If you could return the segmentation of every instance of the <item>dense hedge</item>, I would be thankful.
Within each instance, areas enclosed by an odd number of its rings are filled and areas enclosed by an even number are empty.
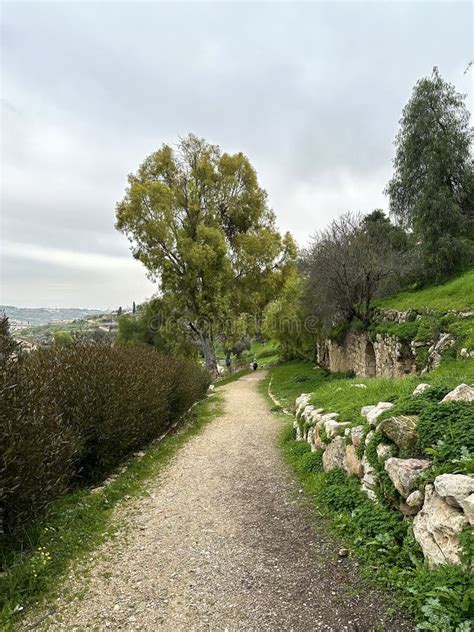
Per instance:
[[[44,348],[20,359],[1,357],[0,396],[2,403],[0,411],[0,489],[4,529],[7,533],[44,510],[48,503],[71,486],[99,482],[127,455],[145,445],[164,431],[197,400],[204,394],[209,384],[209,374],[191,362],[162,355],[153,349],[86,344],[63,348]]]

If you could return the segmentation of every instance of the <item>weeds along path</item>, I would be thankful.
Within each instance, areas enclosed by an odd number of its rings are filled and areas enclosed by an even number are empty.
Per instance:
[[[182,447],[151,487],[149,496],[137,499],[134,510],[125,514],[129,527],[126,538],[103,545],[94,555],[91,571],[82,579],[77,575],[66,582],[64,596],[50,609],[54,611],[37,628],[80,630],[140,630],[187,631],[191,630],[230,631],[251,630],[332,631],[409,630],[410,625],[386,616],[382,596],[359,583],[356,565],[351,558],[338,558],[338,548],[321,526],[311,525],[308,510],[304,508],[298,488],[281,456],[277,441],[281,423],[257,388],[262,372],[242,378],[219,389],[224,399],[224,413]]]

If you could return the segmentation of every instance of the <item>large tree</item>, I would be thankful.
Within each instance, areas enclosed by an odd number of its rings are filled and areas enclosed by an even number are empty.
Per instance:
[[[465,105],[465,96],[456,92],[454,86],[443,80],[437,68],[433,69],[432,76],[419,80],[414,89],[410,100],[404,109],[395,143],[394,175],[386,189],[390,199],[390,211],[395,218],[414,231],[419,240],[423,252],[428,274],[435,278],[439,278],[460,268],[469,259],[474,237],[474,176],[471,149],[473,133],[469,123],[470,115]]]
[[[180,140],[176,148],[165,145],[145,159],[136,173],[129,176],[125,197],[116,207],[117,228],[129,237],[134,257],[143,262],[151,278],[158,280],[163,299],[181,314],[190,332],[199,342],[209,371],[217,371],[214,344],[217,335],[225,332],[232,320],[244,312],[251,313],[261,311],[267,302],[272,299],[296,255],[295,245],[289,233],[282,238],[275,226],[274,214],[268,205],[266,192],[259,186],[256,173],[246,156],[241,153],[229,154],[193,135]]]
[[[311,313],[318,318],[323,331],[340,322],[357,318],[368,326],[371,316],[371,301],[397,291],[413,266],[413,258],[408,237],[401,228],[393,226],[383,213],[377,210],[367,216],[348,213],[335,220],[324,230],[316,234],[302,258],[301,267],[306,280],[306,298]]]

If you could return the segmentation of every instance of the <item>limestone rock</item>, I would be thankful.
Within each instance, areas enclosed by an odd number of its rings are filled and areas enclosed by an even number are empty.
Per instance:
[[[381,444],[377,445],[376,450],[377,456],[379,460],[383,460],[392,456],[393,454],[394,449],[393,445],[388,444],[384,443],[379,443]]]
[[[367,414],[375,408],[375,405],[369,405],[361,408],[361,416],[367,417]]]
[[[459,384],[455,389],[451,391],[443,398],[442,402],[455,401],[474,401],[474,388],[466,384]]]
[[[406,504],[410,507],[412,507],[418,509],[423,505],[424,497],[421,491],[419,490],[414,490],[406,499]]]
[[[374,435],[375,434],[373,430],[370,430],[365,437],[365,446],[367,446],[370,442]]]
[[[299,441],[303,438],[301,429],[299,424],[297,420],[294,420],[293,423],[293,428],[295,431],[295,439]]]
[[[328,438],[333,438],[338,435],[343,433],[344,428],[346,428],[349,424],[349,422],[342,422],[340,423],[333,419],[324,419],[324,427]]]
[[[413,523],[413,532],[415,538],[421,547],[424,555],[431,567],[441,564],[450,563],[459,564],[459,536],[463,529],[468,523],[467,518],[461,512],[445,502],[434,490],[432,485],[427,485],[425,492],[425,498],[423,508],[416,516]]]
[[[471,525],[474,525],[474,494],[472,494],[465,499],[460,500],[460,505],[466,517]]]
[[[431,369],[437,367],[440,363],[442,358],[442,354],[448,349],[454,345],[455,341],[453,337],[449,333],[445,333],[440,336],[438,341],[428,349],[429,359],[429,364]]]
[[[350,428],[350,432],[352,443],[355,447],[359,447],[361,444],[363,440],[365,431],[364,426],[360,425]]]
[[[411,458],[409,459],[403,459],[392,457],[385,462],[384,467],[398,492],[406,499],[415,488],[423,471],[429,467],[430,463],[428,460]]]
[[[362,460],[362,464],[364,472],[361,483],[361,487],[362,489],[372,501],[377,502],[377,497],[375,491],[377,484],[377,477],[376,473],[374,469],[368,461],[364,453]]]
[[[421,383],[414,389],[413,394],[414,396],[422,394],[430,388],[430,385],[426,383]]]
[[[351,387],[356,388],[366,389],[368,385],[360,383],[362,384],[351,384]]]
[[[324,471],[327,471],[337,467],[342,468],[344,467],[345,451],[345,445],[343,437],[337,435],[333,440],[326,448],[322,457]]]
[[[474,477],[460,474],[443,474],[435,478],[434,484],[435,492],[450,505],[457,508],[461,508],[461,501],[474,493]]]
[[[418,421],[418,417],[414,416],[398,415],[382,420],[378,427],[381,432],[395,443],[399,447],[406,450],[409,450],[415,447],[417,440],[416,428]]]
[[[379,416],[384,412],[394,406],[394,404],[389,402],[379,402],[374,408],[367,413],[366,417],[368,422],[370,426],[374,427]]]
[[[295,411],[297,416],[299,416],[303,411],[308,404],[311,396],[311,394],[304,393],[295,399]]]
[[[364,476],[364,469],[361,461],[358,457],[354,445],[350,444],[346,445],[345,452],[344,467],[346,471],[349,475],[353,475],[360,479]]]

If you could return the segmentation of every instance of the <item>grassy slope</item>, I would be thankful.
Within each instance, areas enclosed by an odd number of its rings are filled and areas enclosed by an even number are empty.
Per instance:
[[[421,310],[426,307],[443,312],[450,310],[454,310],[461,311],[474,309],[474,269],[472,269],[460,276],[443,284],[412,292],[405,292],[391,298],[378,302],[378,306],[401,311],[412,309]]]
[[[0,573],[0,630],[8,630],[12,628],[22,609],[46,598],[52,603],[54,594],[63,589],[62,578],[74,562],[84,559],[90,551],[107,539],[116,537],[118,529],[113,518],[113,508],[132,497],[145,494],[150,481],[154,480],[162,468],[182,445],[219,414],[222,402],[217,394],[197,405],[189,415],[189,422],[180,432],[167,436],[163,441],[148,448],[143,458],[131,458],[111,484],[95,493],[87,488],[68,494],[51,505],[48,515],[24,532],[15,542],[4,543],[0,548],[0,566],[4,572]]]

